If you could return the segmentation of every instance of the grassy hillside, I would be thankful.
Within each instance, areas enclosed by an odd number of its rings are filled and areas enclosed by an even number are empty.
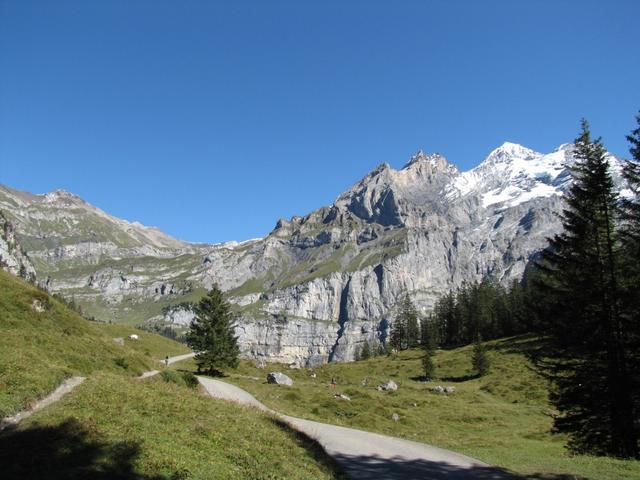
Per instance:
[[[547,402],[546,382],[534,372],[523,352],[535,345],[536,339],[520,337],[490,343],[493,366],[489,375],[482,378],[470,377],[471,347],[436,352],[439,381],[421,382],[421,352],[416,350],[354,363],[325,365],[315,370],[317,377],[312,379],[308,370],[282,370],[295,380],[294,387],[281,387],[265,383],[266,372],[287,368],[271,365],[262,370],[254,368],[252,363],[245,361],[237,371],[230,371],[227,380],[239,385],[276,410],[300,417],[397,436],[455,450],[526,475],[566,474],[573,477],[603,480],[640,479],[640,462],[568,455],[563,445],[564,437],[551,434],[553,409]],[[392,378],[399,386],[398,392],[378,392],[376,386]],[[437,385],[454,386],[457,392],[450,395],[433,393],[430,388]],[[329,387],[331,377],[337,377],[338,387],[334,393]],[[334,398],[336,392],[351,396],[351,401]],[[393,413],[399,414],[399,421],[393,421]]]
[[[61,401],[29,418],[13,431],[0,435],[0,462],[4,479],[46,478],[51,479],[86,478],[103,479],[318,479],[340,478],[333,464],[316,444],[300,436],[270,416],[230,403],[207,398],[186,387],[164,382],[158,377],[143,381],[106,373],[97,373]]]
[[[89,322],[50,296],[4,271],[0,271],[0,418],[23,408],[27,404],[52,390],[66,377],[74,375],[87,375],[98,370],[134,376],[158,366],[157,358],[187,352],[186,347],[164,337],[126,327]],[[134,332],[139,334],[140,340],[131,342],[127,337]],[[124,337],[125,345],[119,345],[113,340],[117,337]]]

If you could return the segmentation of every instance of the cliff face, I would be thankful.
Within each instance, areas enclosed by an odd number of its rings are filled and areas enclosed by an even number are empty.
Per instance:
[[[520,278],[529,259],[546,245],[546,239],[561,228],[556,214],[562,209],[561,195],[571,181],[566,165],[573,163],[572,146],[565,144],[547,156],[508,142],[491,153],[477,168],[463,173],[439,155],[416,154],[400,171],[382,164],[337,198],[332,206],[319,209],[303,217],[279,220],[274,230],[263,239],[214,245],[195,245],[181,242],[150,228],[116,219],[64,191],[37,197],[0,186],[0,207],[16,226],[17,237],[30,254],[40,278],[47,280],[51,289],[71,296],[97,318],[134,323],[148,321],[187,325],[192,315],[188,308],[170,306],[197,299],[215,282],[225,291],[238,310],[238,333],[243,352],[249,356],[300,364],[351,360],[363,341],[384,341],[398,298],[407,291],[420,311],[428,312],[441,294],[463,283],[489,276],[503,283]],[[615,180],[619,182],[620,160],[609,156]]]

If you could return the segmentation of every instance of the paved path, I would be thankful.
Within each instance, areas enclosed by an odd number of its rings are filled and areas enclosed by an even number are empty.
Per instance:
[[[169,358],[167,362],[164,360],[159,360],[164,366],[165,363],[172,364],[184,360],[194,357],[197,353],[192,352],[190,353],[172,357]],[[153,370],[144,372],[137,378],[141,379],[148,378],[156,375],[160,373],[160,370]]]
[[[350,479],[364,479],[389,480],[393,479],[456,480],[468,479],[475,480],[515,480],[516,477],[469,457],[446,450],[419,443],[364,431],[281,415],[265,406],[247,392],[233,385],[206,377],[197,377],[210,396],[244,404],[274,414],[296,429],[320,443],[327,453],[339,463]]]

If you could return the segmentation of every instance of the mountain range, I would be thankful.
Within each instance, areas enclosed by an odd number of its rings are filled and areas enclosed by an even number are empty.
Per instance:
[[[193,316],[189,302],[197,301],[215,282],[226,292],[238,316],[236,332],[244,355],[299,365],[351,360],[365,339],[371,342],[384,341],[398,301],[406,292],[422,314],[428,313],[440,295],[464,283],[488,277],[504,284],[521,278],[528,263],[547,243],[546,238],[561,230],[562,195],[571,183],[570,166],[574,161],[572,144],[563,145],[547,155],[508,142],[491,152],[477,167],[464,173],[439,154],[416,153],[399,171],[382,163],[336,199],[334,203],[305,215],[280,220],[265,238],[211,245],[182,242],[150,227],[116,218],[63,190],[37,196],[0,185],[1,228],[0,257],[8,269],[35,272],[41,285],[74,300],[86,313],[100,320],[136,324],[147,323],[185,328]],[[622,187],[620,158],[607,154],[615,182]]]

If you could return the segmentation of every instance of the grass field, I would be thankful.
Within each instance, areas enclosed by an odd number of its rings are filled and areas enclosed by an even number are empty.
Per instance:
[[[270,416],[227,402],[210,399],[187,387],[165,382],[159,377],[142,381],[108,373],[97,373],[58,403],[33,415],[15,430],[0,434],[0,462],[3,479],[47,478],[52,480],[81,478],[104,479],[318,479],[342,478],[334,464],[315,443],[301,436]]]
[[[186,347],[161,336],[127,327],[103,324],[88,321],[45,293],[6,272],[0,271],[0,394],[0,418],[13,413],[55,388],[64,378],[74,375],[86,375],[99,370],[134,376],[158,366],[156,359],[189,351]],[[128,340],[127,336],[135,331],[141,337],[138,341]],[[124,345],[116,344],[114,337],[125,337]]]
[[[581,456],[570,456],[564,448],[564,437],[551,433],[553,411],[546,399],[546,383],[534,371],[523,353],[535,344],[535,338],[520,337],[490,343],[493,366],[490,374],[482,378],[470,377],[471,347],[438,351],[436,357],[439,381],[421,382],[420,351],[415,350],[348,364],[330,364],[315,369],[316,378],[312,378],[308,370],[285,370],[284,366],[268,365],[266,369],[256,369],[251,362],[245,361],[224,380],[237,384],[277,411],[300,417],[406,438],[450,449],[470,455],[486,462],[537,478],[563,474],[570,478],[586,478],[594,480],[640,479],[640,462]],[[280,370],[295,379],[292,388],[265,383],[266,372]],[[376,386],[392,378],[400,386],[397,392],[378,392]],[[437,385],[454,386],[457,390],[451,395],[432,393],[429,388]],[[348,395],[352,401],[337,399],[329,386],[331,377],[336,377],[338,382],[336,392]],[[400,421],[393,421],[393,413],[399,414]]]

